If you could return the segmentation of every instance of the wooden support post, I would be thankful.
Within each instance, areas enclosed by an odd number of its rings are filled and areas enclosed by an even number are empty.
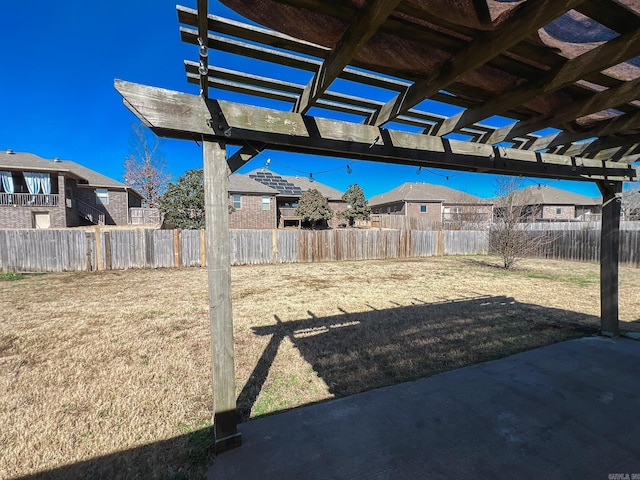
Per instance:
[[[216,453],[240,446],[241,436],[237,429],[235,385],[233,328],[232,317],[230,261],[230,244],[228,210],[228,168],[226,160],[225,147],[223,143],[203,141],[206,231],[206,245],[208,268],[209,305],[211,328],[211,340],[214,414],[213,418],[214,446]]]
[[[622,187],[622,182],[599,181],[598,186],[602,194],[603,200],[601,235],[600,273],[601,309],[601,334],[608,336],[617,336],[619,332],[619,285],[618,281],[620,222],[621,207],[620,198]]]

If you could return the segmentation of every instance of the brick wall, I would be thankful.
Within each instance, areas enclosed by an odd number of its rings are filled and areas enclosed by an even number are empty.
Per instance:
[[[442,202],[407,202],[407,215],[411,217],[418,217],[423,218],[429,221],[436,222],[442,221]],[[421,206],[426,206],[427,212],[421,212]]]
[[[74,191],[75,198],[105,213],[105,223],[108,225],[128,225],[128,192],[124,190],[116,190],[108,189],[108,205],[97,204],[96,187],[90,187],[78,186]]]
[[[542,218],[552,220],[570,220],[575,218],[575,206],[571,205],[545,205],[542,209]],[[557,213],[557,209],[561,209],[561,213]]]
[[[270,196],[270,206],[269,210],[263,210],[262,201],[262,195],[253,195],[241,194],[241,208],[234,211],[229,215],[229,228],[234,229],[273,229],[277,227],[276,218],[277,213],[275,197]],[[230,204],[233,205],[233,195],[230,195]]]

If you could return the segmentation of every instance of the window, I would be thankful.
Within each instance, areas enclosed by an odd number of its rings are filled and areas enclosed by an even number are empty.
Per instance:
[[[270,197],[268,196],[263,196],[262,199],[262,210],[270,210]]]
[[[391,213],[391,208],[389,205],[386,210],[386,212],[387,214]]]
[[[234,194],[233,197],[233,207],[236,211],[237,210],[241,209],[242,204],[241,200],[242,196],[238,194]]]
[[[96,189],[96,204],[99,205],[108,205],[109,203],[108,189]]]
[[[420,205],[420,213],[427,213],[428,211],[428,206],[426,205]]]
[[[561,215],[562,213],[562,208],[556,208],[556,213],[557,215]]]

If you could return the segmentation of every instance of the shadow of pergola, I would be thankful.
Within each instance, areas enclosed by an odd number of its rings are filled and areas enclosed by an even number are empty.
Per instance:
[[[414,297],[413,305],[380,310],[370,306],[370,310],[365,312],[349,312],[342,310],[342,314],[320,318],[309,310],[309,318],[284,322],[274,314],[275,325],[254,327],[252,332],[259,336],[269,336],[270,340],[238,398],[238,412],[241,419],[247,419],[265,383],[282,341],[287,337],[327,385],[331,394],[338,397],[349,395],[446,371],[481,362],[499,358],[559,341],[597,333],[599,326],[599,317],[565,310],[518,302],[512,298],[503,296],[479,296],[460,300],[428,303]]]

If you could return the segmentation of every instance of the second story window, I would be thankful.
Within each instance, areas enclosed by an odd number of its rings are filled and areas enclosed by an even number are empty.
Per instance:
[[[557,215],[561,215],[562,213],[562,208],[556,208],[556,213]]]
[[[108,190],[106,189],[96,189],[96,205],[108,205],[109,203],[109,199]]]
[[[262,210],[270,210],[270,197],[268,196],[263,196],[262,199]]]
[[[237,210],[241,209],[242,204],[241,200],[242,196],[238,194],[234,194],[233,197],[233,207],[236,211]]]
[[[427,213],[428,211],[428,206],[426,205],[420,205],[420,213]]]

